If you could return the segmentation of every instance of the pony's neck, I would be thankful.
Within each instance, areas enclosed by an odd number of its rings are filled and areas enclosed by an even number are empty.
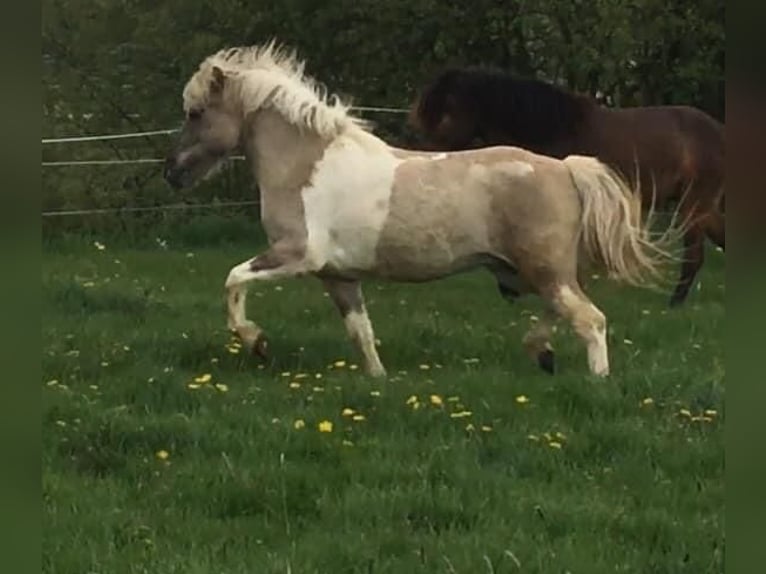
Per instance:
[[[287,121],[280,113],[272,109],[262,109],[252,114],[249,123],[249,128],[246,132],[244,146],[246,156],[253,170],[261,191],[294,191],[303,187],[308,181],[316,163],[321,157],[329,142],[310,130],[303,130]]]

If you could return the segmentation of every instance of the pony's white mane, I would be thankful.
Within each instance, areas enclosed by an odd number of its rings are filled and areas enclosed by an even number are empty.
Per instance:
[[[236,89],[224,89],[224,98],[235,98],[245,114],[268,106],[281,113],[290,123],[314,130],[321,136],[331,138],[348,129],[370,130],[371,123],[349,114],[350,103],[343,102],[337,95],[328,95],[325,87],[304,73],[305,61],[298,59],[294,50],[288,50],[272,40],[265,44],[247,47],[236,47],[221,50],[207,57],[184,89],[184,104],[187,109],[208,102],[213,67],[221,68]]]

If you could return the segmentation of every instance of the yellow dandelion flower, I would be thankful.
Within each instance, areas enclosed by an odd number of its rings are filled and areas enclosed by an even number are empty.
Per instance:
[[[302,419],[296,419],[293,424],[294,429],[299,430],[304,428],[305,426],[305,421]]]
[[[653,404],[654,404],[654,402],[653,398],[649,397],[645,397],[641,402],[641,405],[645,406],[649,406]]]
[[[325,389],[322,387],[318,386],[314,386],[312,390],[315,392],[324,392]]]
[[[349,447],[354,446],[354,443],[352,441],[345,439],[342,442],[343,446],[347,446]]]
[[[629,345],[633,345],[633,341],[630,339],[626,338],[623,340],[624,344],[631,346]]]
[[[428,370],[430,369],[430,365],[426,364],[420,364],[419,367],[420,370]]]
[[[332,366],[333,366],[336,368],[342,368],[346,366],[346,361],[344,360],[338,360],[334,362]]]
[[[219,359],[215,357],[214,357],[210,359],[211,363],[215,364],[219,362]]]
[[[61,420],[57,420],[55,423],[57,426],[62,427],[62,428],[67,426],[67,424],[65,421]]]
[[[529,398],[524,395],[520,395],[516,397],[515,400],[518,404],[525,404],[529,402]]]
[[[432,405],[439,406],[443,406],[443,401],[442,399],[439,395],[433,394],[431,395],[430,396],[430,401]]]
[[[483,432],[492,432],[493,428],[491,426],[487,425],[483,425],[482,424],[481,429]]]
[[[342,410],[342,416],[353,416],[355,412],[353,409],[347,407]]]
[[[271,419],[272,424],[278,424],[280,421],[281,420],[277,417],[275,417]]]
[[[352,418],[353,421],[360,422],[366,420],[366,417],[362,414],[354,414]]]
[[[102,367],[107,367],[109,366],[109,362],[107,361],[103,361],[100,363]]]
[[[227,347],[228,352],[231,354],[238,354],[240,353],[240,349],[235,347]]]
[[[54,379],[46,382],[46,386],[50,386],[48,387],[54,386],[59,384],[59,381],[55,379]]]
[[[195,377],[194,382],[203,384],[208,382],[212,379],[212,375],[208,373],[206,373],[196,378]]]
[[[289,384],[289,387],[293,389],[297,389],[300,388],[301,384],[299,382],[295,381],[294,381]]]
[[[679,410],[679,414],[683,416],[690,417],[692,416],[690,411],[687,409],[683,408]]]
[[[94,241],[94,246],[100,251],[102,251],[106,249],[106,246],[103,244],[97,241]]]
[[[226,384],[218,383],[214,385],[216,389],[222,392],[228,392],[229,389],[227,385]]]
[[[533,434],[529,434],[527,437],[528,439],[536,442],[539,441],[539,437],[538,436]]]
[[[310,376],[306,373],[297,373],[294,377],[294,379],[298,380],[306,378],[307,378]]]
[[[318,428],[319,432],[326,433],[331,433],[333,429],[333,424],[331,421],[325,420],[323,421],[322,421],[318,424]]]
[[[708,416],[704,416],[704,414],[701,418],[702,421],[705,422],[713,422],[714,420],[714,418]]]
[[[568,438],[561,432],[556,432],[555,435],[558,440],[563,442],[564,441]]]
[[[378,390],[374,390],[369,392],[372,397],[379,397],[381,396],[381,392]]]
[[[457,396],[450,396],[452,397],[448,397],[447,400],[449,402],[457,402],[461,399]]]
[[[704,411],[704,414],[709,417],[713,417],[717,416],[717,411],[713,409],[708,409]]]
[[[555,441],[551,441],[548,443],[551,448],[560,449],[562,448],[562,444],[559,442]]]
[[[82,284],[83,287],[90,288],[95,286],[95,283],[92,281],[87,281]]]
[[[470,417],[473,413],[470,411],[458,411],[460,412],[455,412],[450,414],[450,417],[455,419],[462,418]]]
[[[409,405],[413,405],[417,403],[418,402],[418,398],[416,395],[412,395],[406,400],[406,404]]]
[[[98,390],[99,388],[99,386],[94,384],[92,384],[88,387],[92,390]]]
[[[284,378],[288,378],[291,376],[291,372],[287,371],[285,372],[280,373],[280,376]]]
[[[551,434],[547,432],[545,432],[544,431],[543,436],[549,442],[553,440],[553,438]]]
[[[324,376],[320,373],[317,373],[314,375],[315,379],[320,379]]]
[[[190,389],[194,389],[192,390],[198,389],[202,386],[201,385],[197,383],[188,383],[187,386]]]
[[[472,423],[468,423],[465,428],[465,429],[467,432],[471,432],[475,430],[475,428],[473,424]]]
[[[169,458],[169,452],[166,450],[160,450],[155,453],[156,457],[161,460],[165,460]]]
[[[354,364],[350,364],[349,367],[350,370],[356,370],[358,369],[358,365]]]

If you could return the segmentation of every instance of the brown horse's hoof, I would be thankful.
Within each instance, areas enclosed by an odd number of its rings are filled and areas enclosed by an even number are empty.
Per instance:
[[[262,334],[264,333],[259,333],[256,339],[251,346],[251,350],[253,354],[259,357],[264,360],[268,359],[268,342],[267,338]]]
[[[544,371],[550,374],[554,374],[555,368],[555,356],[553,350],[547,349],[537,354],[537,361],[540,368]]]

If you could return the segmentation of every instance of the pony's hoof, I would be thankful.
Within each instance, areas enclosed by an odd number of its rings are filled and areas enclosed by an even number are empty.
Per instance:
[[[252,353],[257,356],[264,360],[268,359],[268,341],[266,337],[260,332],[255,341],[252,343],[251,348]]]
[[[681,306],[685,301],[687,296],[682,294],[674,294],[669,301],[669,308],[675,308]]]
[[[555,356],[553,350],[547,349],[537,354],[537,361],[540,368],[544,371],[550,374],[554,374],[555,368]]]

